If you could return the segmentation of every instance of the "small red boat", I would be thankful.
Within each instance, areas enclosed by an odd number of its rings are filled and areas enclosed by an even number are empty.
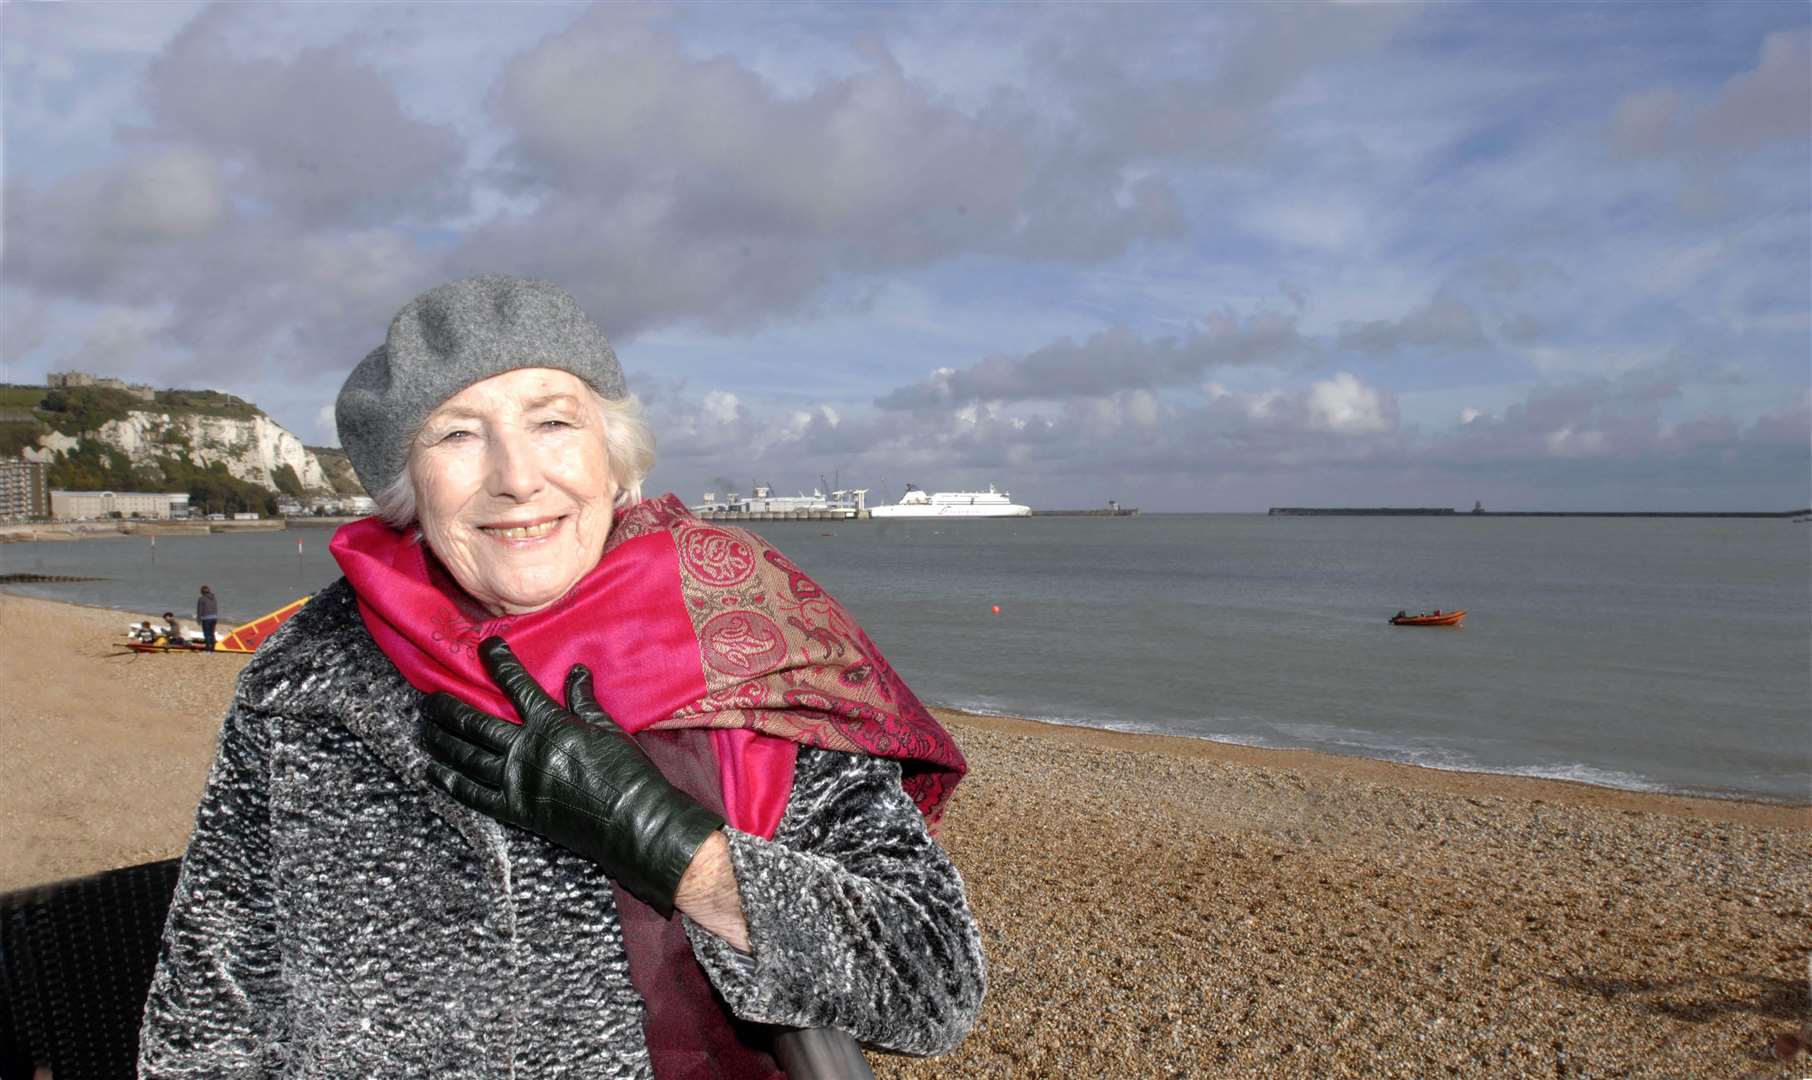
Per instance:
[[[1389,620],[1392,625],[1403,626],[1452,626],[1459,625],[1467,614],[1465,609],[1448,612],[1439,611],[1415,615],[1400,613]]]

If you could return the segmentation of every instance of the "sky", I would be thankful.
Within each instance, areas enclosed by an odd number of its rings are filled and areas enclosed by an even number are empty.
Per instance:
[[[1807,3],[1229,4],[6,4],[1,7],[0,379],[23,384],[74,369],[167,387],[219,388],[255,402],[311,445],[337,445],[331,407],[340,384],[410,298],[441,282],[488,271],[543,277],[570,290],[608,333],[660,440],[651,491],[804,491],[833,482],[893,502],[908,481],[936,491],[995,485],[1039,509],[1131,504],[1149,511],[1260,511],[1275,505],[1638,510],[1783,510],[1812,505],[1812,12]]]

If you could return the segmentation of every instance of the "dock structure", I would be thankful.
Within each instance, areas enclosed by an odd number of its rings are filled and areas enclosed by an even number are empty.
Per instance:
[[[835,508],[831,509],[757,510],[696,509],[693,514],[701,520],[730,522],[785,521],[838,521],[869,520],[870,515],[866,509],[860,510]]]
[[[757,484],[748,498],[734,491],[720,500],[715,492],[705,492],[703,503],[689,508],[701,520],[735,522],[866,520],[870,516],[866,504],[867,489],[841,489],[832,491],[828,497],[816,488],[811,495],[782,496],[774,494],[771,485]]]

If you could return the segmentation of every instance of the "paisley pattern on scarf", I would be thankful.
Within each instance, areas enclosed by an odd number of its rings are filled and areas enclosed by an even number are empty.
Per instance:
[[[754,612],[738,610],[717,614],[699,630],[705,661],[714,669],[727,675],[744,678],[765,673],[777,666],[787,653],[787,644],[779,627],[765,616]]]
[[[902,759],[904,788],[934,823],[965,768],[959,750],[842,606],[788,558],[754,533],[724,525],[699,522],[671,496],[638,504],[634,511],[659,515],[679,549],[682,590],[706,655],[708,695],[655,728],[696,724],[699,713],[717,713],[709,723],[724,726],[726,712],[740,715],[732,723],[812,746]],[[745,552],[758,553],[747,574],[727,575],[717,569],[731,559],[740,572]],[[712,560],[688,556],[688,552],[724,552]],[[756,652],[756,644],[782,651]]]
[[[721,530],[709,528],[695,528],[687,531],[679,543],[679,552],[683,565],[699,580],[716,587],[729,587],[745,581],[754,571],[754,556],[748,545]]]

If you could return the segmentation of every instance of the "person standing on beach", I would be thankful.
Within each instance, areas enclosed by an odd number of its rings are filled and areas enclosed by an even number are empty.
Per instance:
[[[196,609],[196,615],[201,627],[204,639],[204,648],[208,651],[215,651],[215,630],[218,614],[218,606],[217,599],[209,586],[204,584],[200,588]]]
[[[240,675],[180,870],[140,1029],[140,1080],[198,1080],[203,1077],[592,1076],[636,1080],[853,1078],[869,1074],[856,1043],[922,1056],[952,1049],[975,1024],[987,984],[980,934],[957,869],[929,831],[966,768],[960,751],[845,610],[792,562],[752,532],[696,519],[675,496],[642,497],[655,443],[607,339],[571,297],[548,282],[489,275],[441,286],[408,303],[342,387],[335,410],[341,442],[379,513],[340,528],[329,547],[345,576],[316,594],[259,649]]]

